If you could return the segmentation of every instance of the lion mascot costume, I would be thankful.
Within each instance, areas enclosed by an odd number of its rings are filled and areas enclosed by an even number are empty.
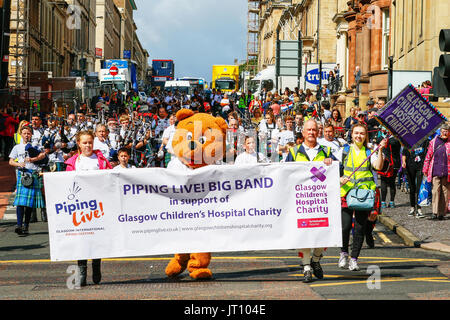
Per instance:
[[[180,171],[187,171],[199,168],[216,163],[216,161],[223,159],[226,142],[226,137],[227,125],[224,119],[219,117],[215,117],[206,113],[195,113],[191,110],[187,109],[182,109],[176,115],[178,122],[173,138],[172,146],[175,156],[168,165],[168,169]],[[187,267],[190,277],[194,279],[212,279],[212,271],[208,268],[211,258],[211,253],[184,253],[175,255],[168,264],[165,271],[168,277],[175,277],[182,273]]]

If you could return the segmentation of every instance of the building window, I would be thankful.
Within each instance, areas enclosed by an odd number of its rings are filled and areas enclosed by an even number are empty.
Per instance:
[[[420,9],[420,27],[419,38],[423,38],[423,32],[424,16],[424,0],[421,0]]]
[[[414,23],[415,23],[414,19],[414,15],[416,12],[414,5],[414,1],[412,0],[410,2],[410,15],[411,13],[410,20],[410,29],[411,31],[410,36],[409,47],[411,48],[413,44],[414,34],[414,27],[415,27]]]
[[[403,19],[402,20],[401,40],[401,44],[400,53],[403,53],[404,49],[405,37],[405,4],[404,0],[401,3],[402,9],[402,11],[401,9]]]
[[[389,51],[390,23],[390,17],[389,8],[387,8],[382,10],[382,61],[383,69],[387,69],[389,64]]]

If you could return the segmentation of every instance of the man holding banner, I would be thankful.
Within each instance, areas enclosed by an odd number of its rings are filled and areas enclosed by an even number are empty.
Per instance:
[[[287,162],[318,161],[323,161],[325,165],[330,166],[333,161],[338,161],[336,157],[331,152],[331,148],[322,146],[318,144],[317,139],[319,130],[317,122],[312,119],[305,122],[302,133],[304,138],[303,144],[290,149],[286,161]],[[302,259],[302,263],[304,267],[304,277],[303,282],[308,283],[312,281],[312,272],[319,279],[323,279],[323,271],[319,261],[323,255],[324,248],[304,248],[300,250],[299,255]],[[311,250],[313,252],[313,256],[311,259]]]

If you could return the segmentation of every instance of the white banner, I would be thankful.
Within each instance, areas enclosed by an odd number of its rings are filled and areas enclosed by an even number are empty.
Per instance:
[[[339,186],[339,166],[336,161],[330,168],[319,162],[277,164],[208,166],[188,173],[159,168],[55,173],[45,173],[44,178],[49,230],[51,261],[65,261],[100,258],[129,257],[198,252],[228,252],[262,250],[275,250],[322,247],[340,247],[342,243],[341,216]]]

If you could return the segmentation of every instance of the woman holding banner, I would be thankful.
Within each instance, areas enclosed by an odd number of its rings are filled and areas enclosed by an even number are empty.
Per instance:
[[[66,171],[80,171],[97,170],[112,169],[111,165],[102,153],[102,152],[93,148],[95,137],[93,131],[80,131],[76,137],[76,141],[78,148],[78,153],[66,161],[67,167]],[[93,281],[95,284],[99,284],[101,280],[101,259],[92,259]],[[78,264],[80,275],[80,286],[86,286],[87,268],[87,260],[78,260]]]
[[[357,262],[363,243],[365,235],[365,230],[368,218],[374,219],[373,204],[368,203],[368,207],[352,205],[349,204],[350,200],[348,197],[354,195],[354,190],[358,190],[356,196],[366,193],[369,195],[368,199],[375,199],[376,185],[372,170],[380,170],[383,166],[384,159],[383,150],[386,146],[387,142],[385,139],[381,141],[377,152],[372,153],[368,146],[368,130],[366,126],[362,124],[355,124],[351,131],[352,145],[344,147],[341,165],[341,180],[342,225],[343,241],[338,267],[344,268],[348,265],[349,270],[358,272],[359,268]],[[351,256],[349,260],[349,246],[350,232],[352,228],[352,222],[353,212],[355,215],[355,226]]]
[[[450,165],[450,143],[449,139],[450,123],[447,122],[441,127],[440,134],[430,142],[423,167],[423,174],[427,177],[427,181],[432,183],[432,220],[436,219],[443,220],[448,207],[448,189],[450,174],[449,175]]]

